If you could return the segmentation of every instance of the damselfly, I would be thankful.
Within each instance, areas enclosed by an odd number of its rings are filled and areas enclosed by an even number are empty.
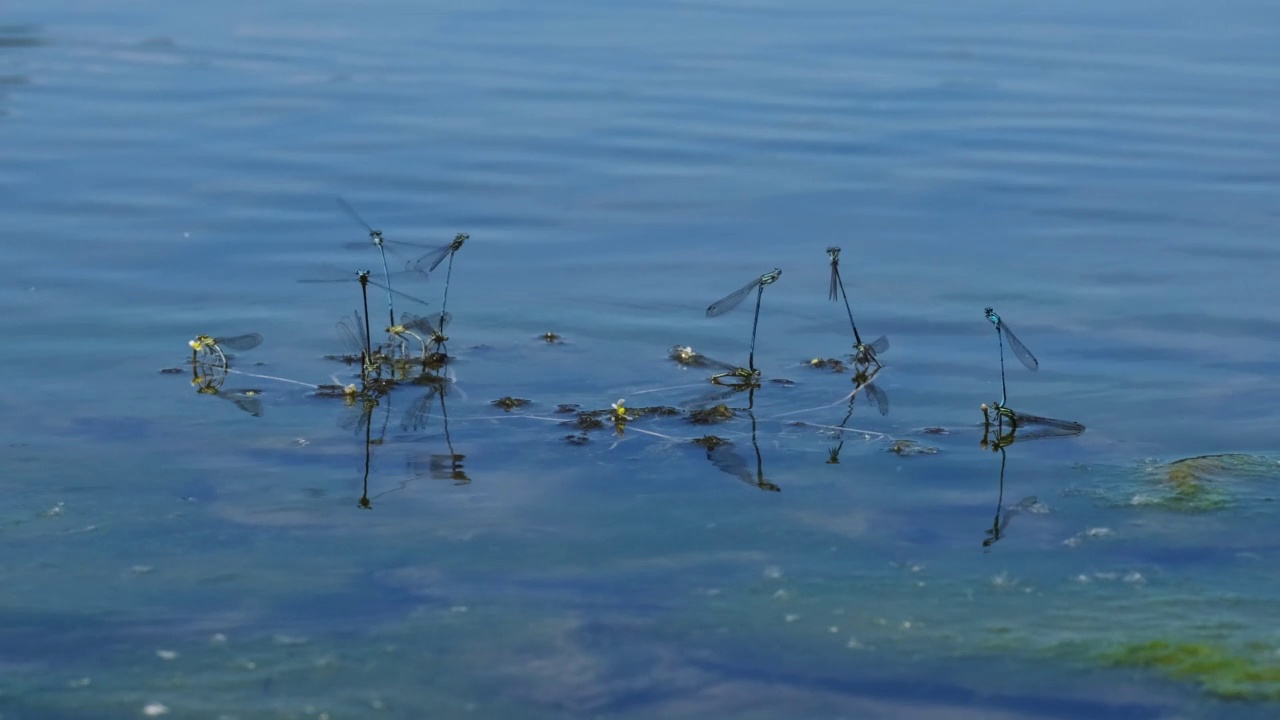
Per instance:
[[[425,306],[430,304],[417,297],[399,291],[393,290],[387,285],[370,278],[368,270],[360,270],[354,271],[331,265],[316,265],[304,271],[305,275],[297,281],[303,283],[338,283],[355,281],[360,283],[363,287],[372,286],[385,290],[389,293],[406,300]],[[410,270],[398,273],[391,273],[393,277],[410,274]]]
[[[851,357],[856,364],[869,364],[873,363],[879,366],[878,355],[889,349],[889,339],[883,335],[870,343],[864,343],[857,328],[851,311],[851,307],[839,271],[839,256],[842,248],[832,246],[827,248],[831,271],[829,287],[829,299],[833,301],[837,300],[837,289],[843,298],[847,313],[855,339],[854,352]]]
[[[990,307],[986,307],[983,314],[995,327],[1000,343],[1000,351],[1002,390],[1002,397],[997,406],[1002,407],[1007,399],[1007,393],[1003,352],[1004,338],[1008,338],[1010,346],[1014,353],[1027,369],[1035,372],[1038,368],[1038,361],[1035,357],[1017,337],[1002,318]]]
[[[223,365],[227,365],[227,358],[223,348],[239,351],[246,351],[257,347],[263,342],[263,336],[257,333],[250,333],[233,336],[224,336],[214,337],[203,334],[199,335],[188,343],[193,351],[193,363],[197,362],[198,356],[204,354],[209,357],[217,356]]]
[[[460,232],[456,234],[453,241],[438,247],[409,264],[409,270],[424,275],[434,272],[441,262],[448,256],[449,264],[447,270],[441,312],[442,318],[447,308],[447,300],[450,283],[453,258],[456,253],[469,238],[469,234]],[[442,319],[440,324],[445,324]]]
[[[984,426],[989,432],[992,425],[996,425],[997,442],[1004,437],[1003,426],[1007,423],[1012,431],[1008,435],[1008,444],[1014,441],[1013,431],[1026,427],[1036,427],[1035,432],[1025,433],[1016,439],[1030,440],[1051,437],[1068,437],[1078,435],[1084,432],[1086,427],[1080,423],[1039,416],[1018,412],[999,404],[990,407],[985,403],[981,405],[984,416]],[[984,443],[986,440],[986,433],[984,432]]]
[[[419,254],[420,250],[435,247],[431,245],[402,241],[393,241],[385,239],[381,231],[372,227],[350,204],[341,197],[336,197],[337,203],[348,215],[367,230],[369,237],[369,242],[346,243],[345,247],[352,249],[362,249],[371,244],[379,250],[384,270],[385,286],[388,292],[389,323],[394,324],[395,320],[392,296],[392,274],[389,270],[386,255],[389,250],[393,254],[403,254],[409,256]]]
[[[368,318],[358,311],[353,311],[352,318],[343,317],[336,325],[336,329],[346,351],[352,356],[359,357],[362,364],[361,376],[365,379],[380,371],[384,359],[379,348],[376,352],[370,341]]]
[[[451,314],[443,313],[434,320],[408,313],[403,313],[401,322],[407,329],[421,334],[425,339],[427,344],[442,346],[448,339],[444,332],[446,326],[451,320]]]
[[[757,384],[761,376],[760,371],[737,366],[718,360],[707,357],[687,346],[676,346],[671,349],[670,357],[682,365],[693,367],[703,367],[717,369],[721,371],[710,378],[713,383],[733,386]]]
[[[717,317],[730,311],[739,305],[753,290],[757,292],[757,300],[754,315],[750,349],[748,370],[753,373],[757,372],[754,365],[754,350],[756,339],[761,302],[764,287],[777,281],[781,274],[781,269],[775,269],[758,277],[742,287],[708,306],[706,313],[707,317]]]

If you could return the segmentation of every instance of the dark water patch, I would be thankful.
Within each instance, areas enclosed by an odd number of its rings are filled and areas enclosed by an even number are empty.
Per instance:
[[[981,691],[920,676],[905,678],[879,675],[876,671],[865,671],[862,677],[835,675],[819,670],[798,672],[784,669],[764,658],[754,663],[747,657],[705,656],[689,660],[693,666],[725,677],[765,684],[787,685],[838,693],[842,695],[915,703],[939,703],[950,707],[981,708],[990,711],[1008,711],[1029,717],[1070,718],[1112,718],[1116,720],[1136,718],[1158,718],[1166,715],[1170,708],[1164,704],[1096,701],[1053,694],[1037,695],[1003,691]],[[1008,661],[994,660],[994,666]]]
[[[79,417],[71,418],[68,423],[71,434],[96,440],[110,442],[135,442],[153,438],[156,423],[152,418],[120,416],[113,417],[99,416],[97,417]]]
[[[41,47],[50,44],[50,40],[44,33],[41,27],[33,25],[0,25],[0,49]]]

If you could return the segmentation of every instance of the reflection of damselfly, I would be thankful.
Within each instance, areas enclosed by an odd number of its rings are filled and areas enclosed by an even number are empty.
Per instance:
[[[707,457],[716,468],[743,481],[743,482],[764,491],[779,492],[781,487],[766,479],[763,468],[763,461],[757,435],[757,421],[753,412],[748,408],[747,413],[751,422],[751,442],[755,458],[755,467],[753,473],[747,458],[737,453],[732,442],[718,442],[707,446]]]
[[[262,408],[259,398],[262,391],[257,389],[223,388],[227,373],[225,366],[217,366],[207,363],[196,363],[193,367],[192,385],[196,387],[198,394],[215,396],[231,402],[240,409],[256,417],[262,416]]]
[[[193,364],[199,361],[199,357],[202,353],[209,358],[216,356],[224,366],[228,363],[224,349],[240,351],[246,351],[257,347],[262,343],[263,337],[257,333],[239,335],[226,337],[220,336],[216,338],[205,334],[199,335],[188,343],[193,351]]]
[[[382,444],[391,413],[390,393],[379,391],[367,387],[345,398],[345,405],[347,409],[340,416],[338,422],[339,427],[354,434],[364,433],[368,432],[372,422],[372,417],[375,410],[380,407],[385,407],[385,412],[381,432],[373,444]]]
[[[452,444],[446,402],[448,387],[442,378],[440,383],[432,386],[407,409],[401,423],[402,430],[413,431],[425,428],[430,416],[430,411],[438,398],[441,410],[443,431],[448,453],[444,454],[435,453],[428,456],[425,470],[421,465],[421,460],[410,460],[410,470],[416,476],[427,474],[434,479],[448,479],[459,485],[467,484],[471,482],[463,467],[465,455],[456,453]]]
[[[870,343],[864,343],[857,328],[851,311],[851,307],[839,271],[839,257],[841,249],[835,246],[827,247],[831,271],[829,289],[829,299],[833,301],[837,300],[837,289],[843,298],[855,340],[852,356],[854,364],[873,364],[880,365],[878,356],[889,348],[889,339],[883,335]]]
[[[876,372],[868,375],[865,370],[861,370],[855,374],[853,381],[855,388],[850,397],[851,404],[859,391],[874,403],[882,416],[887,416],[890,409],[888,395],[872,380],[879,371],[878,367]]]
[[[985,531],[986,537],[982,542],[983,547],[990,547],[1004,536],[1008,525],[1012,518],[1018,514],[1035,508],[1038,503],[1037,497],[1031,496],[1024,498],[1013,507],[1007,510],[1002,507],[1005,473],[1007,457],[1005,450],[1006,445],[997,444],[995,450],[1001,454],[1001,463],[999,477],[999,488],[996,512],[991,528]]]
[[[738,409],[747,410],[754,409],[754,392],[761,387],[758,382],[745,381],[733,383],[716,383],[723,385],[724,389],[705,394],[679,404],[684,410],[696,411],[722,404],[730,398],[746,393],[746,406]]]
[[[781,274],[781,270],[777,268],[754,279],[742,287],[708,306],[706,313],[707,317],[718,317],[730,311],[739,305],[752,291],[756,291],[757,295],[749,356],[748,370],[752,373],[756,372],[754,364],[754,349],[756,340],[761,303],[764,287],[777,281]]]
[[[859,371],[853,379],[855,387],[848,397],[848,405],[846,414],[838,425],[839,441],[836,445],[829,448],[828,464],[839,464],[839,453],[843,448],[846,439],[844,431],[853,413],[857,396],[861,393],[874,403],[882,416],[886,416],[889,412],[889,401],[886,393],[873,382],[874,376],[880,372],[880,367],[878,366],[869,376],[865,369]]]

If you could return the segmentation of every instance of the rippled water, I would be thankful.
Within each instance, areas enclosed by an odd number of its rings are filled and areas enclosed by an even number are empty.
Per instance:
[[[757,2],[374,4],[315,2],[108,5],[57,0],[12,3],[0,28],[0,178],[6,391],[0,399],[6,505],[0,512],[0,711],[7,717],[172,715],[176,717],[423,717],[1270,717],[1280,690],[1274,448],[1280,287],[1274,282],[1280,55],[1273,33],[1280,11],[1268,3],[920,3]],[[351,382],[354,370],[322,358],[340,350],[333,323],[360,303],[356,287],[295,283],[314,263],[375,266],[377,254],[342,249],[365,233],[336,207],[342,194],[390,238],[442,243],[465,230],[449,289],[454,384],[423,430],[402,427],[403,414],[424,391],[399,387],[371,413],[368,486],[359,412],[295,384],[233,374],[226,385],[262,390],[260,418],[193,390],[185,342],[198,333],[262,332],[264,344],[235,358],[238,370],[310,383]],[[714,428],[649,417],[569,443],[555,406],[676,405],[706,390],[706,374],[666,358],[675,343],[739,363],[747,353],[751,307],[709,321],[706,304],[775,266],[784,273],[764,294],[756,359],[766,378],[752,409]],[[999,397],[997,343],[981,309],[994,305],[1041,360],[1034,375],[1009,358],[1010,405],[1089,426],[1078,438],[1015,442],[1002,455],[983,448],[979,403]],[[844,309],[827,301],[826,245],[843,246],[842,271],[863,333],[892,339],[878,378],[891,412],[856,403],[837,465],[830,460],[850,378],[805,364],[848,351]],[[711,454],[688,441],[711,431],[733,444]],[[439,465],[447,452],[462,454],[466,481]],[[534,403],[507,413],[489,403],[508,394]],[[439,281],[403,289],[440,302]],[[922,454],[888,452],[906,439]]]

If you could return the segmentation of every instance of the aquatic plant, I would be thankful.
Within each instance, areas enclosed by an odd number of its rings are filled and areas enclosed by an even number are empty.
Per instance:
[[[1233,652],[1223,647],[1199,643],[1153,640],[1146,642],[1127,644],[1105,654],[1102,659],[1112,666],[1145,668],[1155,670],[1173,679],[1194,682],[1211,695],[1223,698],[1245,700],[1280,700],[1280,664]]]

